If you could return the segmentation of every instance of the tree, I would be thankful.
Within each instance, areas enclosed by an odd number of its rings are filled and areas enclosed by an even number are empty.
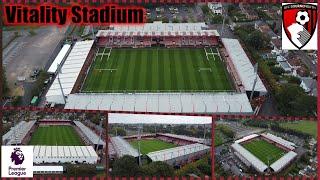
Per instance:
[[[270,70],[273,74],[277,75],[281,75],[286,72],[285,71],[283,68],[274,66],[275,67],[271,67]]]
[[[248,35],[246,39],[246,41],[250,46],[255,48],[256,49],[260,50],[267,47],[268,46],[270,42],[270,38],[263,35],[260,31],[255,30],[249,34]]]
[[[144,166],[143,169],[144,175],[149,176],[166,177],[173,176],[174,174],[174,170],[171,166],[164,162],[158,161],[154,162],[152,162],[149,164]]]
[[[6,77],[5,71],[4,67],[2,67],[2,70],[1,74],[2,72],[2,77],[1,81],[2,85],[1,93],[4,95],[8,95],[7,94],[9,90]]]
[[[137,176],[142,174],[142,170],[141,169],[137,163],[137,160],[132,156],[126,155],[114,161],[113,166],[112,175],[117,176]]]
[[[311,96],[306,95],[304,91],[301,87],[296,84],[286,84],[281,86],[280,90],[277,91],[275,97],[277,101],[277,106],[281,113],[285,115],[301,116],[314,115],[314,112],[316,112],[316,98]]]

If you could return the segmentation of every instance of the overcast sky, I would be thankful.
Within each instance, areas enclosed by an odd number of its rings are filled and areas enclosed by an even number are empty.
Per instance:
[[[109,123],[114,123],[135,124],[184,124],[211,124],[212,122],[212,118],[208,116],[207,117],[191,116],[183,116],[163,115],[152,115],[132,114],[121,114],[113,113],[108,115],[109,119],[108,120]]]

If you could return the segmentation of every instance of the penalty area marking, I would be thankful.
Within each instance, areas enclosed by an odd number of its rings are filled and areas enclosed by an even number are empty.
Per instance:
[[[104,71],[111,71],[109,72],[117,71],[117,69],[112,69],[106,68],[108,69],[95,69],[93,70],[101,72]]]

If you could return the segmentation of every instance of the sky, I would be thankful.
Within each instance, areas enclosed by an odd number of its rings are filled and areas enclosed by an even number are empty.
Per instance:
[[[133,114],[121,114],[113,113],[108,115],[109,118],[108,121],[109,124],[117,123],[130,124],[211,124],[213,119],[209,116],[201,116],[203,117],[197,116],[187,116],[167,115],[153,115]]]

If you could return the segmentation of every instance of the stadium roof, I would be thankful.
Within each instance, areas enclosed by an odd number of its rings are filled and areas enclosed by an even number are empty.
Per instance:
[[[251,139],[255,138],[259,136],[258,134],[253,134],[249,135],[240,139],[236,140],[235,143],[240,143]]]
[[[197,143],[204,143],[206,140],[202,138],[197,138],[183,135],[179,135],[167,133],[158,133],[159,135],[163,135],[169,137],[180,139],[188,141],[191,141]]]
[[[239,144],[237,143],[235,143],[230,146],[242,156],[247,159],[248,163],[249,161],[255,169],[262,173],[267,169],[268,169],[268,166],[260,160],[247,150]]]
[[[7,133],[2,136],[3,143],[4,143],[7,145],[21,144],[23,140],[27,134],[33,126],[34,125],[36,121],[27,121],[29,122],[24,121],[20,121],[19,123],[10,129]],[[8,142],[5,142],[6,141]]]
[[[139,156],[139,152],[135,149],[125,140],[121,137],[119,136],[115,136],[117,137],[111,137],[110,139],[112,144],[115,151],[119,158],[125,155],[129,155],[134,157],[138,157]]]
[[[230,58],[234,65],[239,76],[246,91],[252,91],[252,89],[254,82],[256,76],[255,75],[254,68],[238,40],[236,39],[232,39],[222,38],[222,41],[227,51]],[[263,95],[267,93],[267,90],[264,85],[259,76],[255,87],[255,91],[260,92],[262,96]]]
[[[98,110],[116,110],[129,111],[152,112],[161,112],[184,113],[219,113],[240,114],[238,113],[247,114],[252,114],[253,111],[247,96],[245,93],[226,93],[221,93],[142,93],[128,94],[118,93],[96,94],[86,94],[82,93],[78,94],[69,94],[65,108],[66,109],[75,109]]]
[[[80,129],[92,144],[100,145],[104,146],[106,145],[104,141],[94,132],[89,128],[79,121],[74,121],[75,125]]]
[[[297,155],[298,154],[292,151],[290,151],[287,153],[278,160],[272,164],[271,165],[270,167],[276,172],[280,171],[280,170],[293,160]]]
[[[62,48],[58,54],[49,68],[47,72],[50,73],[56,73],[58,68],[59,64],[61,64],[64,58],[65,58],[71,47],[71,45],[67,44],[65,44]]]
[[[91,157],[98,158],[98,156],[92,146],[34,146],[33,151],[33,157],[34,159],[51,158],[59,158],[59,157],[63,158],[67,157],[82,158]]]
[[[212,122],[212,117],[210,116],[187,116],[167,115],[161,115],[141,114],[137,114],[113,113],[109,113],[108,118],[108,123],[111,124],[115,123],[120,124],[211,124]]]
[[[65,61],[61,68],[59,75],[60,80],[64,95],[66,96],[70,94],[73,88],[78,76],[87,57],[94,42],[93,40],[89,40],[87,41],[82,41],[76,42]],[[64,101],[58,79],[56,77],[46,95],[46,101],[52,103],[60,104],[64,104]]]
[[[163,23],[160,21],[155,21],[157,22],[150,23],[146,23],[142,25],[133,26],[131,25],[115,25],[111,26],[111,28],[107,30],[99,30],[96,36],[98,37],[117,36],[219,36],[219,33],[215,30],[209,30],[207,25],[203,22],[195,23]]]
[[[187,145],[183,146],[180,146],[173,148],[166,149],[158,151],[148,153],[147,156],[153,161],[165,161],[177,158],[183,156],[199,152],[200,151],[206,150],[210,150],[210,147],[202,144],[196,143],[194,144]]]
[[[282,138],[269,133],[264,133],[260,135],[262,136],[279,144],[291,150],[294,150],[296,146],[295,144],[286,140]]]

